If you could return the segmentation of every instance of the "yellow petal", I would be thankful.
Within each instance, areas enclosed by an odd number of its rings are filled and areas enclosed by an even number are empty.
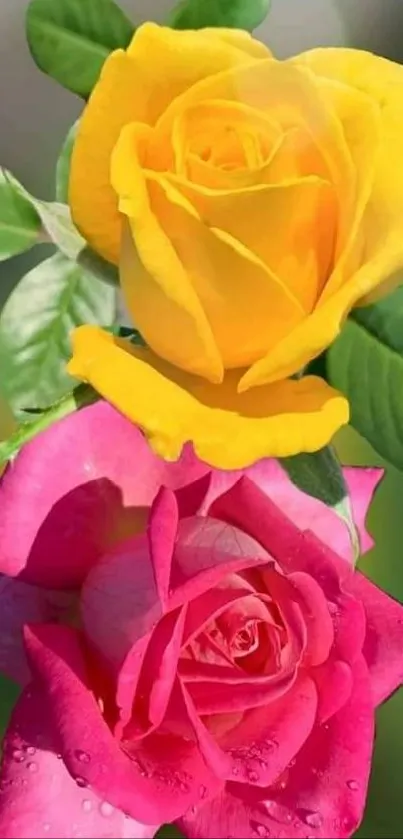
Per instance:
[[[110,158],[122,128],[129,122],[136,121],[152,124],[177,96],[203,78],[229,68],[247,63],[255,63],[260,59],[269,55],[268,49],[245,33],[222,30],[220,35],[216,31],[180,32],[148,23],[139,27],[127,52],[119,50],[109,56],[82,116],[74,148],[71,167],[69,200],[75,224],[93,248],[111,262],[118,263],[120,244],[120,221],[116,197],[110,184]]]
[[[379,264],[387,270],[389,262],[388,254],[381,258],[381,251],[385,248],[390,249],[390,239],[394,239],[403,228],[403,168],[401,164],[401,140],[403,133],[403,69],[401,65],[367,52],[351,49],[317,49],[296,57],[296,62],[306,64],[319,76],[338,81],[355,88],[370,97],[380,109],[380,118],[381,130],[379,151],[375,159],[375,169],[373,186],[360,231],[362,250],[365,260],[369,262],[379,256]],[[377,296],[381,293],[383,284],[385,293],[391,289],[390,277],[383,273],[377,279],[374,289]],[[371,298],[364,297],[363,303],[368,302]],[[403,247],[401,251],[403,265]]]
[[[193,373],[205,376],[213,381],[221,381],[223,374],[223,364],[209,324],[192,282],[178,256],[171,239],[167,236],[157,217],[151,204],[148,188],[140,161],[145,128],[133,123],[123,130],[112,159],[112,181],[117,193],[121,196],[121,209],[130,215],[130,227],[134,234],[134,247],[127,220],[124,229],[121,257],[121,283],[126,302],[134,322],[147,342],[157,354],[174,364]]]
[[[305,313],[312,311],[323,285],[329,274],[337,226],[337,212],[333,187],[327,182],[315,176],[303,178],[297,181],[228,190],[212,190],[167,174],[166,178],[196,209],[199,215],[208,226],[222,231],[237,240],[267,267],[290,293]],[[281,316],[273,298],[272,305],[273,318]],[[254,299],[255,305],[259,305],[259,299]]]
[[[391,277],[397,273],[402,264],[402,252],[401,233],[388,238],[382,251],[366,264],[343,286],[329,299],[318,307],[305,321],[298,326],[264,358],[253,365],[242,378],[239,387],[241,392],[250,388],[280,380],[297,372],[330,345],[338,335],[345,319],[351,310],[361,299],[366,298],[377,289],[380,276]]]
[[[154,231],[152,240],[146,212],[142,207],[140,181],[137,187],[131,180],[132,167],[122,154],[120,175],[115,171],[114,183],[117,189],[126,187],[135,198],[121,200],[121,208],[128,216],[134,244],[143,265],[143,272],[131,258],[122,272],[122,286],[133,320],[152,349],[184,369],[189,369],[189,354],[187,350],[187,340],[175,323],[156,314],[155,291],[159,286],[160,292],[179,304],[182,295],[182,308],[186,309],[185,292],[189,301],[192,292],[211,329],[225,368],[244,366],[256,360],[302,320],[304,311],[286,287],[261,261],[239,242],[223,232],[210,227],[201,220],[195,210],[166,178],[156,173],[147,172],[148,199],[153,217]],[[123,134],[116,152],[116,163],[123,148]],[[201,328],[201,316],[195,315],[193,322]],[[181,341],[172,339],[180,333]],[[164,353],[161,348],[161,341],[165,341]],[[159,232],[157,241],[156,224]]]
[[[314,377],[286,381],[242,395],[237,394],[237,372],[228,373],[222,385],[211,385],[199,379],[180,372],[156,358],[151,351],[134,347],[93,326],[79,327],[73,334],[74,356],[68,367],[70,374],[91,383],[96,390],[126,416],[144,430],[154,450],[168,460],[177,460],[185,442],[192,441],[199,457],[214,467],[226,469],[243,468],[266,456],[280,457],[293,455],[302,451],[315,451],[327,444],[335,432],[348,421],[348,405],[345,399],[321,380]]]

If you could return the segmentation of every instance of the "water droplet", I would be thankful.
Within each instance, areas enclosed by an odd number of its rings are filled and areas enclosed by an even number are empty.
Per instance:
[[[92,810],[92,805],[93,807],[91,800],[87,799],[84,799],[82,802],[82,807],[83,811],[88,813],[89,812]]]
[[[43,831],[45,832],[49,832],[50,830],[50,824],[48,823],[44,823],[43,826]]]
[[[38,767],[37,763],[32,761],[27,764],[27,769],[32,773],[34,773],[38,771]]]
[[[235,776],[239,775],[239,768],[236,766],[234,766],[232,770],[232,774]]]
[[[199,794],[202,799],[206,798],[207,794],[207,790],[206,786],[202,785],[201,785],[199,789]]]
[[[357,781],[353,780],[349,780],[348,782],[347,780],[347,787],[352,791],[356,791],[359,789],[359,785]]]
[[[306,823],[311,827],[316,828],[320,828],[323,823],[323,819],[320,813],[312,811],[313,812],[308,812],[304,815],[304,819]]]
[[[259,778],[258,774],[254,771],[248,771],[247,774],[248,779],[253,783],[256,783],[259,779]]]
[[[189,785],[182,781],[179,783],[179,787],[181,791],[185,793],[189,791]]]
[[[113,814],[114,810],[114,807],[106,801],[102,801],[100,805],[100,811],[101,815],[105,817],[109,817]]]
[[[20,749],[14,749],[12,753],[12,757],[15,762],[20,763],[24,761],[25,760],[25,756],[24,752]]]
[[[35,747],[31,746],[28,746],[26,749],[26,754],[30,756],[32,756],[36,754],[36,750]]]
[[[76,776],[75,779],[76,784],[80,787],[84,788],[88,786],[88,784],[86,780],[80,776]]]
[[[267,837],[271,834],[270,833],[268,829],[264,824],[255,822],[251,822],[250,826],[257,836],[262,837]]]
[[[62,756],[61,754],[57,754],[56,756],[58,760],[62,760]]]
[[[91,760],[90,756],[87,751],[81,750],[75,750],[74,754],[78,761],[82,763],[88,764]]]

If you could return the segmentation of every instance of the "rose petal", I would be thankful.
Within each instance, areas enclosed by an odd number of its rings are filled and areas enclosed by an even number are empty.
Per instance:
[[[343,839],[352,835],[360,822],[364,811],[372,754],[374,731],[374,711],[371,698],[369,674],[363,659],[354,665],[354,690],[348,703],[325,725],[317,726],[280,783],[264,789],[233,783],[227,785],[225,791],[213,801],[180,819],[177,824],[189,839],[213,839],[218,836],[229,836],[239,839],[252,836],[271,837],[278,839],[304,839],[308,836],[320,839]]]
[[[330,659],[318,667],[312,669],[311,675],[315,682],[318,690],[318,706],[317,719],[320,724],[325,723],[346,704],[351,694],[353,686],[351,666],[343,661]]]
[[[202,783],[207,788],[213,787],[216,780],[204,763],[196,746],[172,735],[152,735],[141,742],[131,758],[114,738],[87,683],[87,674],[78,633],[69,628],[46,625],[38,625],[26,630],[26,643],[32,670],[41,683],[49,703],[49,710],[59,738],[61,754],[71,775],[92,788],[114,806],[133,817],[149,824],[171,821],[179,816],[199,800],[199,788]],[[88,757],[82,761],[83,751]]]
[[[0,575],[0,671],[23,685],[31,679],[23,645],[22,630],[25,623],[49,622],[57,622],[66,618],[75,600],[75,594],[66,592],[54,591],[30,585],[19,580]]]
[[[168,597],[172,557],[177,534],[178,520],[178,507],[174,493],[162,487],[152,505],[148,529],[148,539],[150,547],[150,556],[161,604],[165,605]]]
[[[72,836],[80,836],[84,839],[143,839],[154,836],[159,826],[145,825],[126,816],[107,801],[99,798],[93,790],[84,788],[71,777],[58,753],[59,748],[57,735],[53,728],[47,698],[36,684],[25,691],[16,706],[5,738],[0,781],[0,835],[5,839],[47,839],[68,839]],[[85,753],[81,751],[81,759],[86,760]]]
[[[403,606],[396,601],[390,596],[383,592],[360,572],[356,572],[349,582],[348,588],[363,604],[366,616],[366,633],[363,652],[370,673],[372,693],[376,707],[380,704],[395,690],[403,683]]]
[[[206,474],[207,468],[199,463],[188,446],[178,464],[167,464],[153,453],[139,430],[105,402],[99,402],[59,421],[25,446],[15,461],[7,470],[0,484],[0,567],[3,572],[49,588],[66,588],[79,586],[87,572],[106,549],[145,525],[144,511],[135,508],[149,507],[161,485],[176,489]]]

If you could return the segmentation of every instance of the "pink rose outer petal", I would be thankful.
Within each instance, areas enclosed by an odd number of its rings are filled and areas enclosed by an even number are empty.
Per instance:
[[[203,476],[209,469],[197,460],[189,447],[176,464],[168,464],[153,454],[141,432],[107,403],[99,402],[57,423],[26,446],[15,461],[7,470],[0,484],[0,571],[49,588],[65,588],[78,586],[94,563],[109,545],[134,532],[140,516],[133,507],[149,507],[162,484],[174,490]]]
[[[53,591],[30,585],[19,580],[0,575],[0,671],[21,684],[27,683],[31,679],[26,657],[22,635],[23,626],[27,623],[34,623],[57,622],[66,620],[68,613],[74,602],[74,594],[67,592]]]
[[[58,752],[57,740],[51,728],[49,708],[45,697],[39,689],[28,688],[16,705],[6,736],[0,778],[0,836],[4,839],[71,839],[74,835],[87,839],[146,839],[155,835],[158,826],[144,825],[128,817],[97,796],[91,789],[81,786],[69,774]]]
[[[219,837],[271,837],[275,839],[343,839],[352,835],[360,824],[363,815],[370,771],[374,732],[374,714],[368,673],[365,663],[362,659],[354,665],[354,688],[350,700],[327,724],[316,727],[297,757],[279,782],[263,790],[256,787],[230,783],[222,794],[193,813],[188,813],[176,823],[189,839],[215,839]]]
[[[230,489],[244,474],[262,489],[293,523],[303,530],[310,529],[325,544],[331,546],[333,550],[349,562],[353,561],[352,549],[347,528],[336,514],[323,503],[303,493],[293,485],[285,472],[275,460],[267,459],[243,471],[223,473],[215,470],[202,508],[205,513],[214,500]],[[383,475],[383,470],[378,468],[361,468],[345,467],[343,472],[350,493],[354,519],[360,535],[361,553],[367,552],[373,546],[373,541],[366,529],[365,520],[373,494]]]

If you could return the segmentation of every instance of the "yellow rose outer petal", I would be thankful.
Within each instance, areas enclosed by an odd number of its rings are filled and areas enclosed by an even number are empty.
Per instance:
[[[247,33],[225,30],[219,34],[207,31],[195,32],[179,32],[149,23],[139,27],[127,52],[120,50],[113,52],[104,64],[100,78],[93,91],[81,118],[73,152],[70,177],[69,200],[75,224],[93,248],[110,262],[117,264],[119,259],[121,229],[117,198],[110,183],[110,161],[112,152],[123,127],[130,122],[137,121],[152,125],[174,98],[203,78],[238,65],[256,63],[271,55],[265,46],[252,39]]]
[[[375,167],[373,187],[363,220],[361,234],[365,257],[368,262],[379,258],[379,264],[385,267],[359,304],[366,304],[389,292],[399,280],[398,275],[393,279],[385,272],[391,261],[390,255],[403,228],[403,168],[401,164],[401,144],[403,132],[403,67],[399,64],[364,51],[340,48],[312,50],[295,57],[294,61],[301,65],[308,66],[317,76],[341,82],[369,96],[380,109],[380,146],[375,158]],[[402,246],[400,268],[403,264],[403,248]],[[400,267],[396,264],[394,271]]]
[[[345,320],[352,308],[379,288],[379,277],[388,277],[391,284],[402,266],[402,243],[401,234],[396,234],[387,240],[381,253],[355,273],[353,277],[331,298],[316,309],[304,322],[299,325],[264,358],[253,365],[242,378],[239,384],[239,391],[242,392],[254,387],[276,382],[297,372],[329,346],[337,337]]]
[[[222,385],[210,385],[200,379],[184,374],[163,363],[148,350],[134,347],[93,326],[83,326],[73,332],[73,358],[67,367],[70,374],[89,383],[127,417],[143,429],[155,451],[168,460],[177,460],[185,442],[192,441],[199,457],[212,466],[225,469],[243,468],[266,456],[281,457],[318,450],[330,441],[333,435],[350,418],[346,399],[317,377],[285,381],[241,395],[237,394],[237,372],[229,373]]]

